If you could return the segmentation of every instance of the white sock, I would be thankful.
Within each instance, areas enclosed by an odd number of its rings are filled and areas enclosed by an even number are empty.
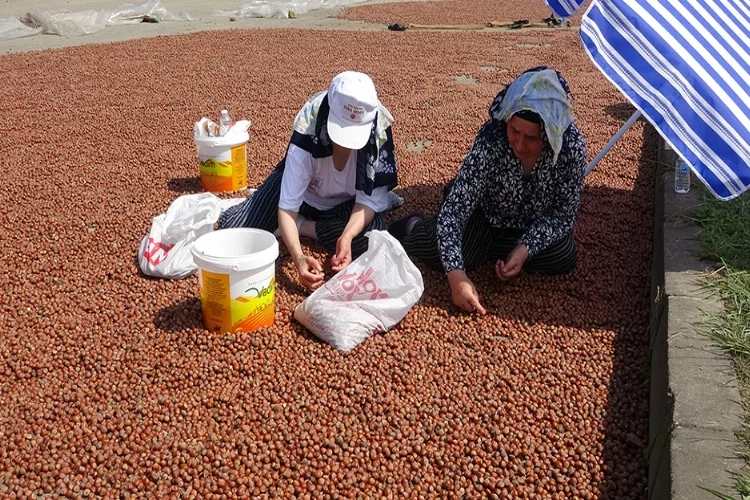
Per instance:
[[[296,226],[299,233],[302,224],[306,219],[302,216],[298,214],[296,222]],[[274,236],[278,238],[281,237],[280,228],[277,228],[273,233]]]

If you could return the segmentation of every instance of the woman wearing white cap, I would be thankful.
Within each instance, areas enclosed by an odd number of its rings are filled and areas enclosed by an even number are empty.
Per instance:
[[[346,71],[335,76],[328,89],[311,96],[295,117],[291,139],[284,157],[255,193],[242,203],[225,211],[219,219],[219,229],[231,227],[252,227],[274,232],[278,230],[298,269],[300,283],[312,290],[323,283],[322,264],[302,251],[300,236],[318,241],[333,255],[331,259],[332,268],[336,273],[367,250],[368,242],[364,234],[369,230],[386,230],[384,214],[388,206],[388,191],[397,185],[397,171],[391,127],[394,118],[380,102],[373,81],[361,72]]]

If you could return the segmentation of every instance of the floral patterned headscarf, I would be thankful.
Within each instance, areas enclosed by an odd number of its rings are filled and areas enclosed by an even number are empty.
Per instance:
[[[543,121],[545,136],[553,151],[553,162],[556,162],[563,143],[563,135],[573,121],[572,107],[567,97],[567,84],[554,70],[545,68],[540,69],[536,68],[523,73],[497,96],[490,107],[490,114],[493,119],[506,122],[516,113],[523,111],[532,111],[538,114]]]
[[[370,195],[375,187],[388,186],[390,190],[398,184],[396,161],[391,126],[395,119],[387,109],[380,103],[367,145],[357,151],[357,171],[355,188]],[[291,143],[312,154],[316,159],[333,155],[332,143],[328,135],[326,126],[329,110],[327,91],[322,91],[311,96],[297,114],[294,122]]]

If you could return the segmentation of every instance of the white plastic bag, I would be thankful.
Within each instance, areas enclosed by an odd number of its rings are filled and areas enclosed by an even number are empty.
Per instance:
[[[295,308],[294,318],[319,338],[341,351],[348,352],[375,333],[387,331],[404,318],[408,312],[421,297],[424,290],[423,278],[419,270],[409,258],[401,244],[386,231],[371,231],[366,234],[369,238],[369,249],[309,296]]]
[[[12,16],[6,19],[0,19],[0,41],[13,39],[36,35],[42,32],[43,28],[35,28],[28,26],[21,22],[18,18]]]
[[[158,17],[160,21],[191,21],[195,19],[186,12],[173,12],[166,9],[160,0],[149,0],[141,4],[127,3],[121,5],[113,11],[107,13],[107,24],[111,25],[137,23],[141,22],[145,16],[154,16]]]
[[[226,17],[230,16],[248,18],[275,18],[284,19],[290,17],[290,11],[297,15],[302,15],[314,10],[335,8],[353,5],[365,2],[367,0],[249,0],[237,10],[231,11],[217,11],[214,15]]]
[[[61,10],[39,11],[38,10],[30,11],[27,15],[31,21],[43,28],[43,33],[48,34],[56,34],[67,37],[84,35],[96,33],[105,27],[107,14],[103,11],[86,10],[84,11],[72,12],[66,9]]]
[[[111,11],[99,10],[101,11],[87,10],[73,12],[65,9],[43,11],[35,10],[27,13],[24,20],[41,27],[36,33],[40,32],[68,37],[87,35],[96,33],[109,25],[114,25],[140,23],[147,16],[153,16],[158,17],[160,21],[191,21],[195,19],[186,12],[173,12],[166,9],[159,0],[148,0],[140,4],[130,3],[123,4]]]
[[[138,253],[139,266],[144,274],[155,277],[181,279],[196,273],[198,268],[194,263],[191,251],[195,241],[199,237],[213,230],[214,223],[218,220],[221,211],[219,198],[210,192],[179,196],[170,206],[165,213],[154,218],[150,234],[144,237],[140,245]]]

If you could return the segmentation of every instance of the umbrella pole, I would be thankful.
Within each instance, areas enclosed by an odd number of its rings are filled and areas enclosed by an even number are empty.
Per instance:
[[[605,146],[600,152],[589,164],[586,168],[585,173],[587,175],[591,172],[596,165],[607,153],[612,147],[641,115],[641,110],[636,110],[636,111]]]

